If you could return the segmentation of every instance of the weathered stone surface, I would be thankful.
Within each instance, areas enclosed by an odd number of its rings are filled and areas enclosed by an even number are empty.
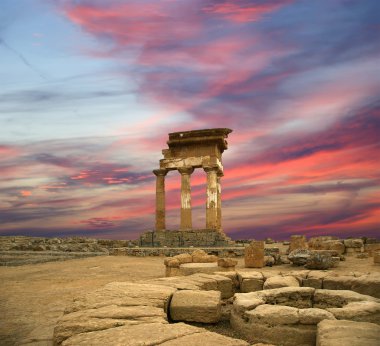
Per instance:
[[[249,346],[249,344],[243,340],[237,339],[232,338],[215,333],[206,331],[203,332],[195,333],[188,335],[183,336],[160,344],[160,346],[177,346],[181,345],[186,346],[184,345],[199,346],[222,346],[220,345],[227,346]]]
[[[238,261],[230,258],[219,258],[217,262],[219,267],[230,268],[230,267],[234,268],[237,265]]]
[[[272,305],[265,304],[257,306],[255,309],[246,312],[245,315],[249,320],[249,322],[255,324],[260,323],[264,323],[270,325],[280,325],[295,324],[299,322],[298,309],[293,307],[283,306],[278,306]]]
[[[332,313],[337,319],[344,320],[348,320],[365,322],[369,322],[380,323],[380,303],[372,301],[361,301],[359,302],[353,302],[348,304],[341,308],[327,308],[326,310]]]
[[[380,274],[376,273],[371,274],[361,275],[357,277],[352,275],[329,275],[324,278],[323,283],[323,288],[333,290],[351,290],[363,294],[370,295],[375,297],[380,298]]]
[[[211,280],[215,282],[216,284],[216,288],[212,288],[212,290],[217,290],[221,292],[221,295],[222,299],[226,299],[231,297],[233,296],[235,287],[234,286],[233,280],[225,276],[221,275],[211,274],[213,275],[205,274],[196,274],[190,277],[193,279],[202,278],[203,278],[207,280]]]
[[[343,242],[339,240],[335,237],[327,236],[322,236],[318,237],[315,237],[310,239],[308,243],[309,245],[309,249],[320,250],[329,250],[333,251],[333,255],[340,255],[344,253],[345,251],[345,246]]]
[[[334,315],[330,312],[323,309],[315,308],[307,308],[305,309],[300,309],[298,310],[299,318],[301,324],[312,324],[314,325],[325,319],[330,320],[335,320],[335,319]]]
[[[191,254],[183,253],[184,254],[180,254],[173,257],[174,258],[176,259],[181,263],[179,264],[190,263],[192,262],[192,256]]]
[[[376,324],[363,322],[343,321],[337,320],[333,321],[329,320],[319,322],[317,329],[317,335],[316,346],[340,346],[344,345],[357,346],[378,346],[380,338],[380,326]]]
[[[349,248],[362,248],[364,244],[362,239],[345,239],[344,241],[344,245]]]
[[[336,290],[320,289],[316,289],[314,295],[313,302],[314,300],[314,307],[325,309],[328,308],[339,308],[343,307],[347,304],[353,302],[360,302],[365,301],[376,302],[379,300],[370,296],[364,295],[348,290]]]
[[[128,346],[143,345],[157,345],[167,341],[173,340],[183,336],[201,332],[202,329],[181,323],[173,324],[172,325],[159,323],[140,323],[142,324],[127,325],[109,329],[86,333],[82,333],[74,335],[66,340],[61,344],[64,346],[90,345],[94,346],[111,345],[124,345]]]
[[[285,276],[292,276],[297,279],[301,287],[303,283],[303,282],[307,277],[310,271],[311,270],[292,270],[294,271],[280,273],[280,275]]]
[[[288,256],[288,259],[295,265],[302,266],[300,265],[304,265],[308,262],[307,261],[311,255],[311,251],[307,249],[297,249],[292,251],[291,251]]]
[[[325,320],[331,322],[341,318],[348,318],[360,321],[370,321],[379,322],[379,301],[375,298],[348,291],[329,291],[303,287],[288,287],[256,292],[235,294],[230,322],[233,328],[244,335],[246,339],[252,342],[268,342],[281,345],[315,345],[317,324]]]
[[[262,241],[252,241],[245,249],[245,255],[244,259],[245,263],[245,267],[250,268],[262,268],[264,265],[264,242]]]
[[[264,262],[265,266],[270,266],[270,267],[274,265],[275,263],[276,262],[274,257],[272,256],[264,256]]]
[[[194,274],[199,273],[204,273],[211,274],[216,272],[222,270],[222,268],[218,266],[216,262],[211,262],[207,263],[187,263],[180,266],[180,273],[185,276]]]
[[[263,276],[261,272],[253,271],[246,272],[244,271],[238,271],[237,274],[240,286],[240,291],[243,293],[250,292],[259,291],[263,289],[264,280]]]
[[[208,255],[204,250],[198,249],[191,254],[193,263],[209,263],[216,262],[218,261],[218,257],[214,255]]]
[[[300,285],[297,279],[291,276],[282,276],[278,275],[280,276],[274,276],[270,278],[269,278],[264,282],[263,289],[272,289],[284,287],[299,287]]]
[[[181,264],[179,260],[175,258],[168,258],[170,259],[165,259],[164,264],[168,267],[175,268],[179,268],[180,264]]]
[[[311,270],[305,279],[303,279],[302,284],[305,287],[313,287],[317,289],[321,289],[322,287],[324,278],[329,275],[328,272],[320,271],[315,271]]]
[[[200,291],[184,290],[175,292],[170,303],[170,317],[175,321],[188,321],[206,323],[215,323],[219,321],[221,316],[221,293],[218,291]]]
[[[65,313],[68,313],[86,309],[98,308],[109,305],[134,306],[146,305],[156,307],[165,308],[170,297],[176,290],[175,288],[158,285],[121,282],[114,282],[108,284],[101,288],[85,295],[74,299],[73,303],[65,309]]]
[[[102,330],[110,329],[126,325],[142,323],[167,323],[166,314],[162,308],[147,306],[130,306],[126,307],[114,305],[106,306],[97,309],[93,309],[83,310],[64,315],[58,322],[57,326],[54,329],[54,338],[55,344],[59,344],[74,335],[82,333],[87,333]]]
[[[305,267],[309,269],[313,269],[324,270],[328,269],[334,266],[334,262],[331,255],[327,253],[316,252],[312,252],[306,261]]]
[[[308,248],[308,244],[305,236],[303,235],[292,235],[291,238],[289,248],[289,253],[295,250],[300,249],[306,249]]]

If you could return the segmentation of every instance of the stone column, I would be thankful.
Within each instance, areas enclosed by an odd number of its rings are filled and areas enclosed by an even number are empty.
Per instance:
[[[181,175],[181,210],[180,229],[183,230],[192,228],[192,220],[191,199],[191,194],[190,177],[195,168],[191,167],[183,167],[178,169]]]
[[[206,229],[217,229],[217,205],[218,203],[217,198],[218,194],[217,181],[217,167],[211,167],[207,166],[203,168],[207,174],[207,190],[206,213]]]
[[[217,224],[217,229],[221,230],[222,228],[221,222],[222,218],[221,199],[221,177],[225,176],[224,175],[223,172],[219,171],[218,170],[217,177],[217,221],[216,226]]]
[[[156,176],[156,230],[163,230],[166,228],[165,215],[165,177],[167,173],[167,170],[162,169],[158,169],[153,171],[153,172]]]

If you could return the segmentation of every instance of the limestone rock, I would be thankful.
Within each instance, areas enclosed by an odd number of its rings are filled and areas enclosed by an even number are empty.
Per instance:
[[[202,329],[181,323],[174,324],[150,323],[140,323],[142,324],[127,325],[109,329],[77,334],[69,338],[62,343],[63,346],[71,346],[90,345],[94,346],[111,345],[124,345],[128,346],[141,345],[156,345],[161,344],[164,342],[179,338],[186,335],[190,335],[202,331]]]
[[[192,256],[191,254],[183,253],[184,254],[180,254],[172,257],[176,259],[181,263],[179,264],[190,263],[192,262]]]
[[[349,248],[359,248],[363,247],[364,244],[362,239],[345,239],[344,241],[344,245]]]
[[[336,321],[327,320],[319,322],[317,329],[317,339],[316,346],[340,346],[344,345],[357,346],[378,346],[380,338],[380,326],[373,323],[359,322],[335,320]]]
[[[308,248],[308,244],[305,236],[303,235],[292,235],[291,238],[289,248],[289,252],[291,252],[298,249],[306,249]]]
[[[146,305],[155,307],[166,308],[168,300],[176,290],[176,288],[158,285],[123,282],[112,282],[99,289],[74,299],[73,303],[65,309],[65,313],[68,313],[80,310],[98,308],[109,305],[135,306]]]
[[[219,267],[230,268],[228,267],[233,267],[233,268],[237,265],[238,261],[230,258],[219,258],[217,262]]]
[[[231,338],[217,333],[209,332],[205,330],[204,332],[195,333],[188,335],[182,336],[178,338],[170,340],[159,345],[162,346],[176,346],[180,345],[203,346],[222,346],[220,345],[227,346],[249,346],[249,344],[243,340]]]
[[[243,293],[258,291],[262,290],[263,288],[264,280],[263,275],[261,272],[253,271],[248,272],[242,271],[238,271],[237,274],[240,286],[240,291]]]
[[[174,268],[179,268],[180,264],[180,261],[178,259],[174,258],[168,258],[170,259],[166,259],[165,262],[164,262],[167,267]]]
[[[216,262],[218,261],[218,257],[214,255],[208,255],[204,250],[198,249],[194,251],[191,256],[192,256],[192,262],[195,263],[209,263]]]
[[[306,261],[305,267],[309,269],[320,270],[325,270],[330,268],[334,266],[334,262],[331,255],[327,253],[313,252],[312,252]]]
[[[330,320],[335,320],[335,319],[334,315],[330,312],[323,309],[315,308],[308,308],[306,309],[299,309],[299,315],[300,323],[303,324],[317,324],[321,321],[325,319]]]
[[[275,325],[279,324],[283,325],[290,324],[295,324],[299,322],[298,309],[293,307],[263,304],[258,306],[254,309],[245,313],[248,318],[250,323],[265,323],[269,325]]]
[[[264,265],[264,242],[262,241],[252,241],[245,249],[245,255],[244,259],[245,263],[245,267],[250,268],[262,268]]]
[[[264,282],[263,289],[271,289],[285,287],[299,287],[300,285],[297,279],[292,276],[283,276],[277,275],[279,276],[274,276],[270,278],[269,278]]]
[[[192,275],[198,273],[204,273],[211,274],[216,272],[222,270],[222,268],[218,266],[216,262],[211,262],[207,263],[186,263],[181,265],[180,268],[181,275],[186,275],[184,276]]]
[[[327,308],[326,310],[332,313],[337,319],[344,320],[348,320],[366,322],[380,323],[380,303],[372,301],[362,301],[358,302],[353,302],[346,305],[341,308]]]
[[[220,320],[221,314],[221,293],[218,291],[202,291],[182,290],[174,293],[170,304],[170,317],[175,321],[188,321],[206,323],[216,323]]]
[[[275,263],[275,258],[272,256],[264,256],[264,262],[265,266],[269,266],[272,267]]]
[[[375,298],[370,296],[364,295],[348,290],[336,290],[320,289],[316,289],[314,295],[313,302],[314,300],[314,307],[325,309],[328,308],[339,308],[343,307],[347,304],[353,302],[370,301],[375,302],[379,301]]]
[[[317,289],[321,289],[322,287],[324,278],[329,275],[327,272],[322,271],[317,271],[311,270],[305,279],[303,279],[302,285],[305,287],[313,287]]]
[[[306,264],[308,259],[311,255],[311,251],[307,249],[297,249],[292,251],[291,251],[288,256],[288,259],[295,265],[301,266]]]
[[[161,308],[146,306],[123,306],[112,305],[94,309],[83,310],[64,315],[61,318],[54,329],[54,340],[56,344],[60,344],[65,340],[77,334],[109,329],[131,324],[146,323],[167,323],[165,311]]]

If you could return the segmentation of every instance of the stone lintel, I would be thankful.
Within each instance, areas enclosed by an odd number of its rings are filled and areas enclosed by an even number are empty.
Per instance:
[[[227,140],[225,140],[232,131],[231,129],[223,128],[218,128],[214,129],[208,129],[188,131],[169,133],[169,140],[167,143],[170,148],[174,148],[180,146],[186,146],[209,145],[217,145],[220,151],[222,152],[228,148]]]
[[[217,157],[205,156],[199,157],[192,157],[180,159],[175,158],[173,159],[160,159],[160,168],[164,170],[178,170],[179,168],[186,167],[201,168],[205,166],[217,166],[219,172],[223,172],[223,167],[221,161]]]

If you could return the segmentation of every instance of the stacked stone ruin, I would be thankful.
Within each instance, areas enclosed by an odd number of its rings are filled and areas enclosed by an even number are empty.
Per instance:
[[[178,132],[169,134],[169,139],[167,143],[169,148],[162,151],[164,158],[160,160],[160,167],[152,172],[156,175],[156,213],[155,230],[143,234],[140,238],[140,246],[152,246],[156,247],[165,246],[177,247],[196,246],[224,246],[231,245],[231,241],[224,233],[222,227],[221,188],[221,180],[223,176],[222,153],[228,148],[226,139],[232,130],[225,128],[212,129]],[[165,190],[165,178],[168,172],[174,170],[178,171],[181,175],[181,196],[180,229],[170,231],[166,229]],[[192,221],[191,188],[191,174],[198,168],[202,168],[207,176],[206,211],[206,224],[204,229],[194,229]]]

